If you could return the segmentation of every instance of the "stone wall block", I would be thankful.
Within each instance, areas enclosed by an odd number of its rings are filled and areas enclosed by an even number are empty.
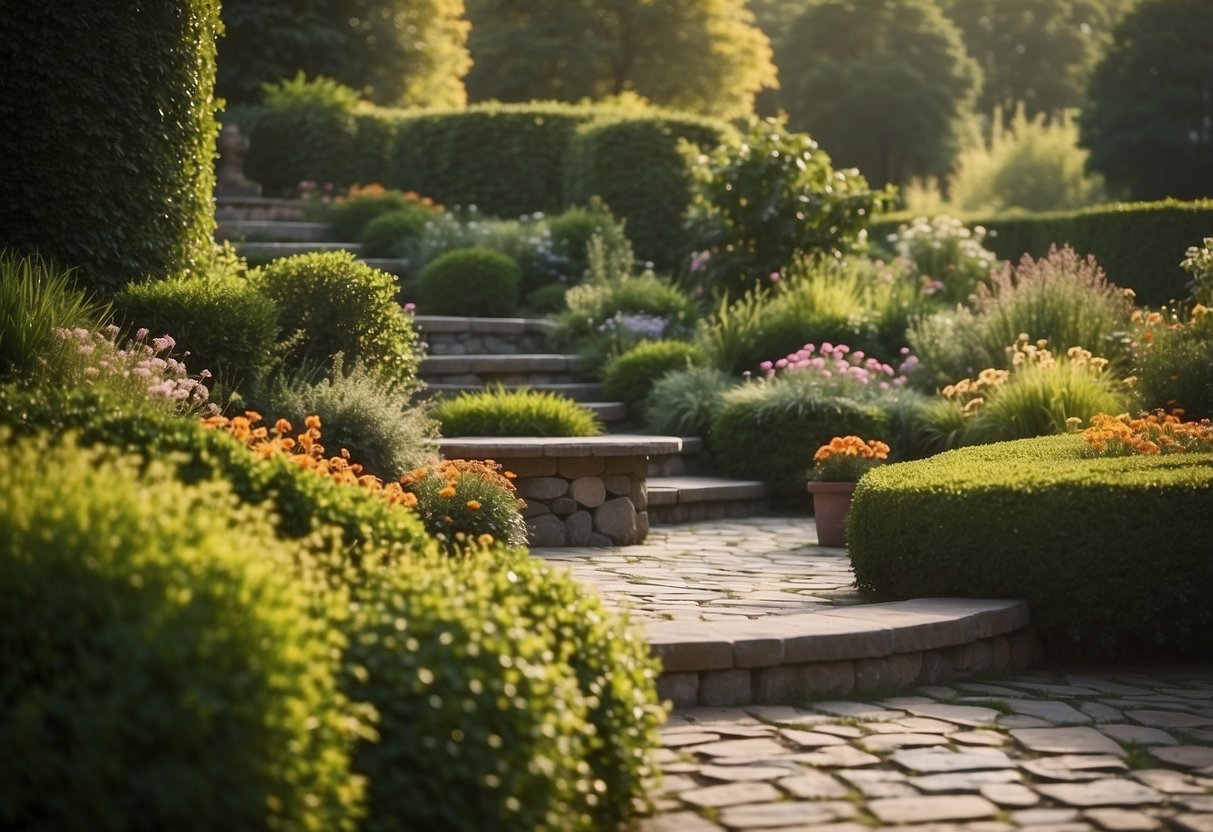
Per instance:
[[[567,545],[567,536],[565,524],[558,518],[550,514],[546,514],[527,521],[528,537],[530,544],[535,547],[561,547]]]
[[[518,495],[527,500],[540,500],[549,501],[564,496],[568,493],[569,485],[568,481],[559,477],[533,477],[517,483]]]
[[[503,463],[504,468],[515,473],[521,479],[539,477],[547,477],[555,475],[558,469],[558,461],[553,458],[516,458],[508,460]]]
[[[568,479],[573,480],[583,477],[601,475],[606,469],[606,460],[601,457],[567,457],[559,460],[558,467],[559,475]]]
[[[700,676],[699,697],[700,704],[707,706],[723,707],[747,704],[753,701],[752,682],[752,674],[750,670],[733,668],[727,670],[707,671]]]
[[[628,496],[632,493],[633,487],[633,479],[627,475],[623,474],[611,474],[603,477],[603,482],[607,493],[612,496]]]
[[[584,476],[573,480],[569,490],[572,497],[579,505],[589,508],[596,508],[605,502],[607,493],[602,479],[597,476]]]
[[[564,517],[572,514],[578,509],[577,502],[570,497],[561,497],[551,501],[549,507],[552,513]]]
[[[896,689],[911,686],[919,677],[923,664],[923,652],[894,654],[879,658],[856,660],[855,665],[855,686],[858,691]]]
[[[589,512],[581,510],[570,515],[565,521],[568,543],[572,546],[586,546],[590,544],[593,531],[593,520]]]
[[[635,507],[629,499],[621,497],[608,500],[593,511],[594,530],[609,538],[614,545],[629,545],[637,541],[637,520]]]
[[[661,675],[657,682],[657,694],[663,700],[670,700],[674,706],[694,706],[698,704],[699,688],[699,674],[694,672],[684,672],[682,673],[666,673]]]

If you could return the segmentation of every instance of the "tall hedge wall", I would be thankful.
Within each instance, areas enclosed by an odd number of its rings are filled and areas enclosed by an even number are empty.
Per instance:
[[[611,107],[543,103],[519,105],[485,104],[458,110],[408,111],[362,108],[352,112],[321,105],[262,110],[240,116],[251,133],[246,173],[273,194],[293,194],[299,181],[309,179],[339,186],[376,181],[391,187],[413,190],[448,205],[475,206],[483,213],[508,218],[540,211],[554,213],[597,194],[626,221],[638,255],[664,264],[681,232],[682,217],[689,197],[688,161],[677,149],[682,137],[705,147],[715,146],[731,128],[722,122],[658,110],[634,111]]]
[[[982,225],[994,233],[983,243],[1001,258],[1017,262],[1025,252],[1035,257],[1045,256],[1051,244],[1069,244],[1082,255],[1093,254],[1114,284],[1135,290],[1138,303],[1155,306],[1186,297],[1187,276],[1179,266],[1187,247],[1200,244],[1204,237],[1213,236],[1213,200],[1189,201],[1166,200],[1157,202],[1119,203],[1076,211],[1002,217],[964,216],[968,225]],[[911,218],[907,215],[885,217],[872,225],[870,233],[873,239],[882,239]]]
[[[7,3],[0,20],[0,247],[39,252],[60,265],[80,267],[79,278],[96,289],[109,292],[131,280],[193,272],[209,257],[213,227],[214,156],[217,127],[214,117],[215,39],[220,27],[217,0],[165,0],[128,4],[97,3],[92,0],[48,0],[36,3]]]

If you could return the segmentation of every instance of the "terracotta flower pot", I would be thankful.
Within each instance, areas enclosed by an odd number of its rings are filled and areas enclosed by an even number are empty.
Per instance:
[[[846,519],[856,484],[852,482],[808,482],[808,491],[813,495],[814,513],[819,546],[840,547],[846,544]]]

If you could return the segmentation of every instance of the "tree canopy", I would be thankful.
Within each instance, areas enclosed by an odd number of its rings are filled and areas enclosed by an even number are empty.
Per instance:
[[[565,101],[594,100],[633,93],[659,105],[715,116],[734,117],[750,113],[756,92],[777,83],[769,41],[755,23],[743,0],[533,0],[524,4],[511,0],[467,0],[472,29],[468,44],[475,63],[466,81],[471,101],[548,99]]]
[[[1012,115],[1019,101],[1025,105],[1028,117],[1041,113],[1050,117],[1083,104],[1091,70],[1111,40],[1111,29],[1122,14],[1127,0],[939,0],[946,15],[961,28],[968,53],[978,61],[984,73],[984,82],[977,110],[986,115],[998,107],[1006,117]]]
[[[1166,197],[1195,198],[1213,195],[1213,49],[1213,4],[1207,0],[1143,0],[1114,29],[1112,46],[1092,74],[1087,106],[1080,118],[1081,143],[1090,150],[1088,167],[1102,174],[1112,189],[1121,190],[1132,199],[1146,200]]]
[[[779,98],[793,129],[810,132],[839,166],[857,166],[873,184],[902,183],[915,176],[944,174],[949,168],[981,81],[980,69],[965,51],[960,32],[932,0],[807,0],[802,11],[787,27],[780,63],[782,92]]]
[[[466,99],[462,79],[471,64],[466,45],[468,28],[462,0],[224,0],[221,11],[227,34],[219,43],[217,93],[236,105],[258,101],[262,84],[291,77],[300,71],[311,77],[327,76],[357,90],[363,97],[382,105],[425,106],[460,106]]]

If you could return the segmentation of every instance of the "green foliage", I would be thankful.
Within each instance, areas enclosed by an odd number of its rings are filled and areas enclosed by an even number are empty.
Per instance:
[[[76,288],[71,272],[55,268],[38,257],[21,257],[10,251],[0,251],[0,379],[31,380],[43,374],[53,377],[60,374],[70,362],[68,352],[73,346],[55,332],[59,329],[98,329],[108,317],[108,308],[89,299],[86,293]]]
[[[360,361],[405,390],[416,385],[418,339],[410,317],[396,301],[397,285],[393,276],[362,263],[346,251],[300,254],[274,261],[252,273],[251,280],[277,305],[281,329],[287,343],[287,370],[306,364],[324,366],[339,352],[351,363]]]
[[[835,435],[857,434],[867,437],[880,437],[886,434],[886,417],[879,408],[846,398],[824,396],[812,389],[807,389],[794,374],[765,382],[750,382],[725,392],[711,423],[711,438],[721,470],[729,477],[766,481],[777,501],[806,502],[806,477],[814,452]]]
[[[265,410],[279,418],[286,418],[296,425],[303,425],[307,416],[318,415],[324,428],[325,442],[332,450],[343,449],[368,472],[389,482],[421,464],[436,451],[437,426],[422,409],[411,404],[411,390],[401,388],[359,362],[346,369],[342,356],[337,356],[328,374],[316,383],[303,374],[281,379],[268,395]]]
[[[570,282],[577,283],[584,277],[589,266],[589,247],[596,234],[608,247],[621,248],[631,245],[622,222],[617,221],[605,203],[597,197],[592,197],[586,202],[587,207],[574,206],[546,220],[553,252],[568,263],[567,276]]]
[[[667,435],[708,437],[710,430],[711,422],[725,392],[737,383],[736,379],[714,367],[692,367],[667,373],[655,382],[647,399],[644,417],[645,428],[656,434]]]
[[[1192,246],[1188,248],[1180,267],[1191,276],[1189,284],[1190,296],[1199,304],[1208,305],[1213,304],[1213,237],[1205,237],[1200,247]]]
[[[1043,258],[1052,245],[1067,243],[1080,253],[1093,255],[1116,285],[1134,289],[1139,303],[1157,306],[1184,297],[1188,277],[1178,264],[1189,246],[1199,245],[1213,223],[1213,201],[1180,202],[1168,200],[1154,203],[1119,203],[1073,212],[996,217],[965,216],[967,224],[984,226],[990,233],[984,242],[1000,259],[1016,261],[1025,254]],[[884,219],[873,227],[874,236],[891,233],[896,227],[898,220]]]
[[[400,191],[385,191],[381,193],[358,193],[334,203],[324,211],[323,219],[330,225],[335,236],[341,240],[358,240],[362,235],[365,228],[375,219],[384,214],[407,210],[410,204],[408,197]]]
[[[608,399],[625,402],[633,413],[644,414],[646,400],[654,384],[670,371],[685,370],[692,366],[703,364],[706,360],[701,350],[686,342],[667,340],[641,342],[609,362],[605,370],[603,382],[603,392]]]
[[[687,216],[687,230],[692,247],[709,255],[693,279],[710,287],[725,290],[748,288],[789,266],[798,253],[844,251],[856,245],[871,215],[883,202],[883,195],[869,189],[864,178],[854,171],[835,171],[828,157],[808,135],[788,132],[781,121],[751,119],[743,136],[724,142],[705,155],[697,155],[692,167],[694,190]]]
[[[468,14],[473,26],[469,42],[474,64],[466,82],[472,101],[596,100],[628,93],[674,109],[731,118],[749,114],[757,90],[777,84],[769,43],[742,0],[667,0],[661,3],[627,0],[607,3],[602,0],[536,0],[522,5],[508,0],[469,0]]]
[[[380,713],[380,742],[360,745],[356,766],[371,779],[369,831],[446,827],[471,830],[547,828],[577,830],[616,828],[632,817],[634,800],[642,800],[654,769],[649,756],[659,718],[655,690],[655,667],[641,638],[569,579],[527,556],[496,551],[466,560],[419,560],[402,569],[372,575],[360,589],[352,628],[364,635],[351,644],[350,665],[361,670],[352,681],[352,694],[371,702]]]
[[[1213,100],[1207,92],[1213,84],[1213,52],[1206,48],[1213,31],[1213,6],[1202,0],[1145,0],[1137,3],[1113,30],[1113,43],[1093,71],[1088,90],[1089,103],[1079,119],[1083,146],[1090,150],[1089,168],[1104,175],[1110,188],[1137,200],[1166,198],[1197,199],[1213,193]]]
[[[524,503],[516,497],[516,489],[509,475],[495,461],[445,459],[432,466],[415,468],[400,479],[402,486],[417,499],[416,509],[429,533],[439,541],[450,555],[480,555],[486,547],[498,542],[510,548],[520,549],[527,545],[527,528],[521,513]]]
[[[1080,347],[1116,362],[1122,362],[1127,356],[1130,303],[1122,291],[1110,283],[1093,258],[1081,259],[1072,248],[1050,249],[1047,256],[1038,260],[1025,256],[1017,266],[1008,265],[994,275],[989,283],[979,286],[974,301],[981,339],[974,352],[986,359],[986,366],[1007,367],[1009,357],[1008,350],[1025,332],[1029,340],[1047,339],[1051,351],[1062,353],[1073,347]]]
[[[592,436],[601,434],[602,428],[593,412],[575,401],[554,393],[527,389],[513,390],[497,387],[475,392],[465,392],[454,398],[442,401],[434,408],[433,415],[440,422],[442,436]]]
[[[912,352],[919,358],[921,370],[914,380],[927,389],[931,390],[961,378],[973,377],[985,367],[986,353],[978,348],[982,341],[981,323],[969,307],[958,306],[953,309],[942,310],[912,318],[907,329],[906,338]]]
[[[190,369],[196,372],[206,370],[214,376],[217,390],[224,395],[236,393],[256,396],[270,370],[278,334],[277,310],[274,303],[245,278],[232,276],[205,276],[152,281],[126,286],[114,298],[116,312],[132,329],[142,327],[158,334],[169,333],[175,338],[178,351],[186,353]]]
[[[231,103],[245,104],[259,101],[262,83],[279,81],[298,72],[333,77],[378,104],[405,106],[461,106],[466,99],[462,79],[471,63],[465,46],[468,26],[459,0],[344,0],[317,3],[306,0],[225,0],[222,7],[226,36],[221,40],[217,92]]]
[[[977,111],[988,112],[1001,107],[1003,116],[1011,116],[1018,102],[1025,105],[1029,115],[1043,114],[1051,117],[1086,103],[1086,83],[1095,64],[1111,41],[1110,30],[1131,0],[945,0],[939,4],[947,16],[960,27],[967,50],[982,68],[984,78]]]
[[[573,138],[565,164],[565,200],[580,204],[599,196],[615,215],[628,218],[629,237],[641,259],[655,262],[662,269],[676,266],[688,247],[681,228],[684,212],[691,199],[692,183],[689,154],[679,151],[680,139],[705,149],[717,146],[732,132],[724,124],[703,119],[657,114],[644,118],[630,117],[605,118],[582,125]]]
[[[1043,113],[1029,119],[1021,103],[1005,128],[1001,112],[996,110],[988,139],[978,137],[958,155],[948,183],[948,208],[955,211],[997,213],[1021,210],[1032,211],[1074,210],[1105,202],[1102,179],[1085,171],[1088,153],[1078,146],[1078,128],[1068,111],[1046,123]],[[910,203],[910,210],[920,210]]]
[[[1139,325],[1140,329],[1135,332],[1135,350],[1132,372],[1137,399],[1143,409],[1182,409],[1186,419],[1213,418],[1213,316],[1206,312],[1194,314],[1163,309],[1156,322],[1151,315]]]
[[[1207,656],[1213,647],[1213,562],[1207,555],[1207,519],[1213,509],[1213,464],[1209,454],[1086,458],[1082,439],[1065,435],[964,449],[921,461],[879,468],[859,484],[849,515],[848,548],[860,590],[879,601],[923,597],[1019,598],[1028,601],[1037,632],[1055,653],[1099,657]]]
[[[0,111],[5,127],[0,140],[0,247],[40,255],[60,267],[77,267],[80,284],[104,293],[141,278],[202,273],[209,261],[214,220],[213,194],[216,123],[214,118],[215,38],[220,27],[217,0],[167,0],[154,5],[119,9],[80,0],[67,0],[8,11],[0,17]]]
[[[373,258],[389,258],[398,257],[409,241],[418,238],[424,233],[429,217],[429,212],[413,208],[403,208],[381,214],[367,224],[358,238],[362,248],[362,256]]]
[[[0,766],[0,823],[7,828],[176,829],[354,829],[362,800],[362,781],[351,778],[350,753],[360,715],[337,688],[339,647],[323,618],[338,615],[341,592],[318,593],[301,577],[288,549],[275,539],[263,511],[235,507],[231,490],[217,482],[184,487],[170,467],[36,437],[17,440],[7,431],[0,433],[0,489],[6,496],[0,511],[0,574],[7,600],[0,608],[0,653],[10,658],[0,682],[0,738],[6,750]]]
[[[810,132],[841,166],[856,166],[873,184],[903,184],[913,177],[947,172],[980,84],[981,71],[965,50],[960,31],[945,17],[933,0],[810,0],[785,28],[779,53],[782,91],[777,103],[788,112],[791,128]]]
[[[363,156],[357,153],[359,123],[354,119],[359,97],[355,91],[325,77],[309,80],[301,73],[265,87],[265,103],[260,107],[252,124],[243,170],[249,178],[261,184],[267,194],[277,196],[294,196],[301,181],[317,181],[342,187],[364,179],[362,175],[369,168]]]
[[[417,288],[418,304],[425,314],[508,317],[516,312],[519,297],[520,271],[516,262],[502,253],[483,247],[451,250],[430,262],[420,273]]]

